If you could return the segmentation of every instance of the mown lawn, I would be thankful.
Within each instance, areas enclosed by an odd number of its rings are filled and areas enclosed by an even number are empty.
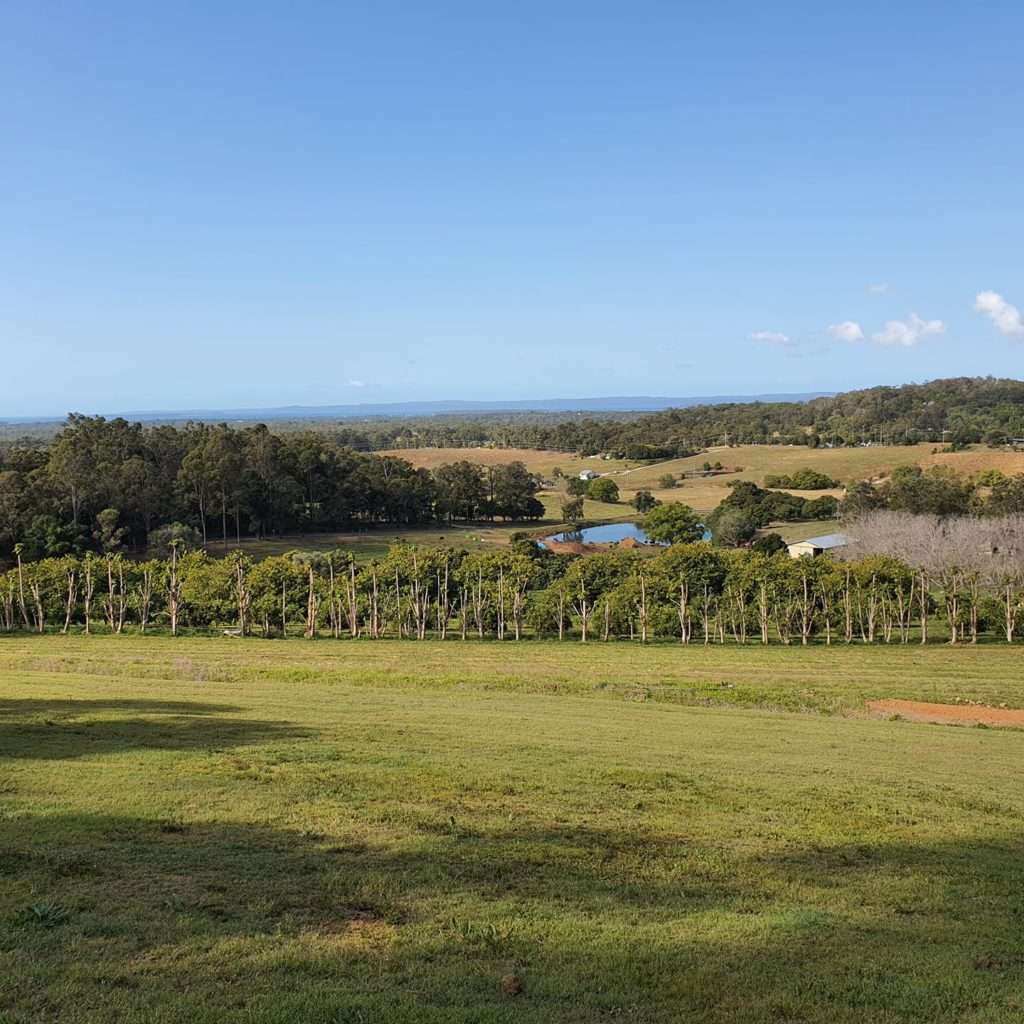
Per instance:
[[[995,645],[971,649],[636,648],[625,644],[368,643],[107,637],[0,637],[0,1023],[22,1022],[569,1022],[1011,1022],[1024,1014],[1024,732],[932,726],[867,718],[860,709],[868,697],[974,698],[1024,705],[1019,651]]]

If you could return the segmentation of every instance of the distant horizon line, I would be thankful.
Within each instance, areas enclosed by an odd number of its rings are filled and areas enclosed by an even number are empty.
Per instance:
[[[453,399],[333,404],[194,408],[153,410],[99,411],[81,414],[140,421],[175,422],[189,420],[316,419],[333,418],[348,419],[442,415],[449,413],[497,413],[506,412],[569,413],[654,412],[666,409],[731,403],[744,404],[759,402],[801,402],[840,394],[834,391],[813,391],[809,392],[674,396],[597,396],[578,398],[487,400]],[[17,416],[0,416],[0,423],[8,425],[56,423],[81,410],[71,410],[63,414],[28,414]]]

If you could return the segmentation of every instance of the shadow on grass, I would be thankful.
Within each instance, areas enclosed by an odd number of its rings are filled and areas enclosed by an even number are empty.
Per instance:
[[[0,699],[0,718],[48,715],[77,717],[89,713],[109,711],[130,711],[147,714],[190,715],[207,715],[236,713],[245,709],[235,705],[193,701],[172,701],[148,699],[11,699]]]
[[[288,722],[222,717],[243,710],[232,705],[183,701],[137,700],[60,700],[0,699],[0,758],[70,759],[87,756],[144,749],[188,750],[212,749],[309,736],[311,731]],[[108,717],[109,713],[135,712],[134,717]]]
[[[196,824],[79,815],[0,820],[0,874],[5,882],[0,922],[9,926],[6,950],[35,968],[7,997],[25,1020],[42,1019],[50,984],[91,1020],[145,1019],[154,1001],[179,1019],[283,1024],[287,1020],[422,1022],[519,1021],[764,1022],[894,1022],[1013,1021],[1019,1019],[1024,983],[1020,841],[1012,836],[937,844],[836,845],[723,861],[712,848],[681,849],[679,841],[615,831],[525,826],[497,835],[409,833],[394,845],[331,842],[328,837],[250,825]],[[66,922],[49,930],[17,914],[14,893],[52,901],[69,910]],[[502,994],[497,980],[510,971],[525,978],[525,993],[512,1001]],[[119,1016],[107,1011],[115,991]]]

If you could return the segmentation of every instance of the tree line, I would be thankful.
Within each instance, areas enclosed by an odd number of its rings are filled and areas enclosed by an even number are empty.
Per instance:
[[[49,446],[0,448],[0,559],[10,558],[17,543],[25,559],[144,546],[162,529],[178,523],[198,532],[202,543],[244,536],[334,530],[372,523],[416,524],[438,519],[538,519],[545,509],[536,496],[539,482],[519,461],[486,469],[463,461],[428,472],[400,458],[356,452],[312,431],[279,435],[260,425],[237,429],[224,424],[148,427],[121,419],[72,415]]]
[[[943,379],[920,384],[865,389],[799,402],[739,402],[689,406],[646,414],[528,413],[475,416],[445,416],[316,424],[317,430],[356,450],[490,445],[550,449],[589,455],[606,452],[620,458],[642,460],[686,457],[710,446],[726,444],[781,444],[851,446],[867,443],[908,444],[927,442],[955,447],[975,443],[1004,444],[1015,438],[1024,438],[1024,381],[986,377]]]
[[[782,444],[851,446],[865,443],[904,444],[927,442],[955,447],[978,443],[1001,445],[1024,437],[1024,381],[986,377],[943,379],[920,384],[865,389],[799,402],[741,402],[698,405],[652,413],[516,412],[473,415],[461,414],[345,420],[275,420],[272,432],[283,435],[303,433],[319,435],[340,448],[361,452],[428,447],[448,448],[481,446],[538,448],[590,455],[602,452],[634,460],[679,458],[709,446],[725,444]],[[51,424],[0,428],[0,437],[22,436],[20,448],[39,447],[51,440],[55,432]]]
[[[877,387],[799,402],[738,402],[689,406],[645,414],[528,413],[475,416],[446,416],[353,423],[321,423],[317,429],[356,449],[477,446],[545,448],[589,455],[604,452],[629,460],[680,458],[710,446],[726,444],[781,444],[851,446],[867,443],[904,444],[927,442],[955,447],[976,443],[1002,444],[1024,436],[1024,381],[986,377],[946,379],[894,387]]]
[[[973,474],[964,474],[951,467],[938,465],[926,468],[918,466],[898,466],[883,482],[857,481],[848,485],[842,504],[842,513],[847,519],[880,510],[944,517],[998,517],[1024,513],[1024,475],[1010,476],[996,469],[989,469]]]
[[[508,548],[487,552],[396,544],[384,557],[360,564],[345,550],[323,554],[295,553],[254,561],[238,551],[221,560],[173,542],[169,557],[136,563],[119,554],[68,556],[18,563],[0,577],[0,627],[7,631],[113,632],[169,632],[225,630],[238,635],[369,638],[520,640],[535,637],[600,641],[786,644],[976,642],[985,635],[1015,641],[1024,604],[1024,516],[975,521],[876,511],[852,524],[855,540],[847,560],[799,558],[747,548],[723,549],[701,541],[676,543],[655,552],[618,549],[576,557],[551,553],[523,537]]]

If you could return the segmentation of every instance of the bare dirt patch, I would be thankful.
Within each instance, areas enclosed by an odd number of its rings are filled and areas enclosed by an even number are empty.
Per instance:
[[[895,699],[868,701],[869,709],[879,715],[889,716],[897,715],[910,721],[970,725],[1016,726],[1024,728],[1024,710],[1003,708],[972,704],[944,704]]]

